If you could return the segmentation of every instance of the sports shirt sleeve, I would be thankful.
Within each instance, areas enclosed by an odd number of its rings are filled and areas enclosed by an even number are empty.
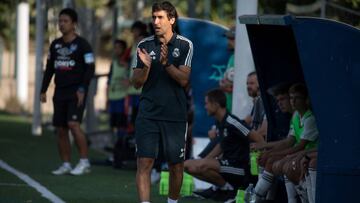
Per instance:
[[[107,77],[108,77],[107,84],[108,85],[110,85],[112,75],[113,69],[113,63],[111,63],[110,68],[110,70]]]
[[[94,76],[95,68],[95,59],[94,54],[88,42],[84,40],[83,46],[83,50],[84,66],[85,70],[83,78],[81,85],[81,87],[87,89],[93,76]]]
[[[226,120],[232,127],[230,128],[231,132],[232,133],[236,134],[240,136],[248,136],[250,133],[251,129],[245,123],[230,116],[229,115],[226,119]]]
[[[43,78],[42,83],[41,89],[41,93],[45,93],[47,90],[53,75],[55,71],[54,66],[54,58],[55,54],[53,49],[54,41],[50,46],[48,53],[46,65],[46,67]]]
[[[295,121],[294,122],[295,118],[294,119],[295,115],[295,112],[292,116],[291,120],[290,121],[290,125],[288,135],[288,137],[291,136],[295,137],[294,123]]]
[[[301,139],[307,140],[310,141],[314,141],[318,139],[319,135],[318,129],[317,128],[316,121],[314,116],[310,116],[310,117],[304,119],[303,124],[304,122],[304,129],[301,135]]]
[[[193,45],[191,41],[189,40],[185,40],[182,45],[182,50],[184,50],[185,54],[181,54],[180,57],[180,63],[178,64],[183,65],[190,67],[191,67],[192,58],[193,54]]]
[[[133,60],[133,64],[131,64],[131,66],[133,69],[137,68],[141,68],[141,69],[145,66],[144,64],[139,57],[139,55],[137,51],[140,47],[140,49],[144,49],[144,45],[142,40],[137,46],[135,60]]]

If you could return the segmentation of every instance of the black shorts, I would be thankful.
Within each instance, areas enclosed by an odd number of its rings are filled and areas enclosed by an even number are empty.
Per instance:
[[[236,188],[241,188],[245,189],[247,186],[249,179],[249,166],[246,166],[246,165],[234,160],[220,159],[219,158],[220,168],[220,173],[223,178],[233,186]]]
[[[161,145],[164,157],[167,162],[171,164],[182,163],[185,159],[185,143],[187,131],[187,122],[179,122],[165,121],[153,120],[140,117],[137,117],[135,125],[136,151],[137,156],[139,157],[156,158],[159,153],[160,144]]]
[[[84,98],[84,104],[78,107],[77,104],[77,99],[73,99],[55,100],[53,99],[54,112],[53,119],[53,125],[56,127],[67,127],[69,121],[75,121],[81,123],[85,106],[86,100],[86,98]]]

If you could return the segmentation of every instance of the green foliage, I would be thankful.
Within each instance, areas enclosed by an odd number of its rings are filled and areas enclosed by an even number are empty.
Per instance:
[[[334,0],[334,2],[338,4],[354,10],[360,11],[360,0]]]
[[[168,0],[176,6],[180,16],[187,16],[192,10],[196,18],[205,19],[228,26],[234,25],[236,21],[236,0]],[[114,5],[121,5],[120,14],[126,19],[136,20],[136,5],[138,1],[128,0],[74,0],[76,8],[86,8],[95,10],[96,19],[101,19],[111,10]],[[0,36],[3,40],[7,49],[13,49],[16,35],[15,33],[16,19],[16,7],[18,3],[25,0],[0,0]],[[319,0],[258,0],[259,4],[259,14],[286,14],[286,4],[290,3],[298,5],[305,5]],[[348,23],[355,26],[359,24],[359,16],[342,11],[327,6],[327,17]],[[36,9],[35,0],[26,0],[30,5],[30,38],[32,41],[35,37]],[[326,0],[354,11],[360,11],[360,0]],[[151,22],[151,6],[155,1],[144,0],[144,8],[141,14],[146,22]],[[58,12],[62,5],[60,0],[53,1],[46,1],[49,9],[55,9],[55,13]],[[53,35],[54,30],[47,30],[48,34]],[[189,1],[192,1],[194,6],[189,6]],[[207,13],[206,9],[207,7],[211,9]]]
[[[3,40],[7,49],[10,49],[11,45],[11,44],[15,39],[15,34],[16,5],[16,1],[8,0],[3,0],[1,1],[0,2],[0,28],[1,26],[0,33],[0,37],[4,39]]]

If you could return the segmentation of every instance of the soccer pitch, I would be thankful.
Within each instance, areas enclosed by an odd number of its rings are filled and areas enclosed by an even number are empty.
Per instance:
[[[60,162],[57,150],[55,137],[52,132],[45,130],[42,136],[31,136],[31,119],[12,115],[0,112],[0,128],[1,132],[0,139],[0,203],[36,203],[51,202],[88,203],[134,203],[138,202],[136,190],[135,177],[135,170],[120,170],[107,166],[92,165],[91,173],[83,176],[53,176],[50,172],[59,165]],[[152,202],[157,203],[165,203],[167,198],[159,195],[159,184],[152,186]],[[105,156],[97,151],[90,149],[89,154],[91,160],[106,160]],[[180,203],[211,202],[211,201],[197,199],[193,197],[187,197],[180,199]],[[73,145],[72,164],[75,165],[78,160],[77,151]],[[4,168],[5,164],[20,173],[10,172]],[[39,186],[37,189],[31,185]],[[55,199],[48,198],[49,195]]]

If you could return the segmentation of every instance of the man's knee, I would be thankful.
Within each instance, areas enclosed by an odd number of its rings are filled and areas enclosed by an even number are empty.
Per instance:
[[[318,159],[314,158],[310,160],[309,164],[309,168],[312,168],[316,169],[317,167],[317,160]]]
[[[77,122],[72,121],[68,122],[68,125],[69,129],[73,131],[74,130],[76,130],[80,128],[80,123],[78,122]]]
[[[199,160],[187,160],[186,162],[185,160],[184,167],[185,172],[189,173],[190,174],[195,174],[199,173],[199,168],[198,166]]]
[[[154,162],[154,159],[150,158],[138,158],[137,163],[137,171],[141,173],[144,173],[149,172],[149,174],[151,170]]]
[[[191,162],[192,164],[193,160],[188,160],[184,162],[184,168],[185,172],[189,173],[193,173],[193,168]]]
[[[265,165],[265,169],[268,170],[272,171],[273,170],[273,166],[276,161],[277,161],[279,160],[273,157],[270,157],[266,160]]]
[[[301,168],[299,162],[295,160],[289,160],[288,162],[284,163],[283,164],[282,170],[283,172],[289,180],[295,184],[298,184],[300,180],[301,174]]]
[[[169,166],[169,171],[173,173],[183,173],[184,167],[184,163],[182,162],[180,163],[172,164],[168,164]]]
[[[69,129],[65,127],[58,127],[57,130],[57,134],[59,137],[60,138],[65,138],[63,137],[67,138],[68,134],[68,131]]]
[[[271,167],[273,174],[279,175],[283,174],[283,167],[285,162],[283,161],[285,160],[279,160],[272,162],[272,163]]]

